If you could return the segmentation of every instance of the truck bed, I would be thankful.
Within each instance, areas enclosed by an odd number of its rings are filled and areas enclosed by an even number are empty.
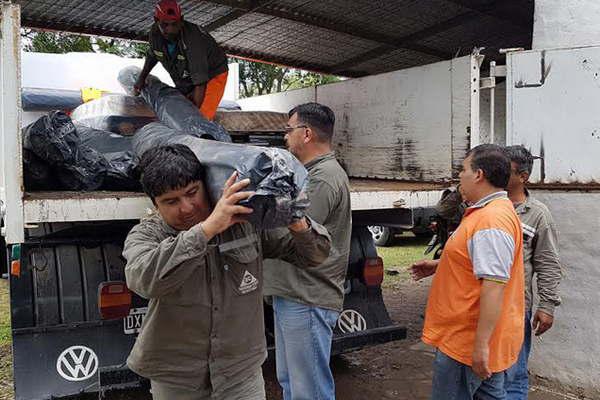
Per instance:
[[[46,192],[26,192],[23,199],[24,203],[24,220],[26,224],[32,224],[44,222],[64,222],[89,221],[139,219],[153,208],[151,201],[142,193],[136,192],[107,191],[85,192],[60,191],[50,191]],[[352,210],[390,209],[400,207],[425,207],[435,205],[443,189],[448,186],[447,184],[407,182],[383,180],[357,179],[350,179],[351,187]]]

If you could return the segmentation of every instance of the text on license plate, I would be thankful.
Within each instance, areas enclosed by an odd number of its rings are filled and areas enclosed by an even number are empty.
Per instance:
[[[124,334],[134,334],[139,333],[145,316],[147,312],[148,307],[143,307],[141,308],[137,308],[131,309],[129,315],[123,319],[124,327]]]

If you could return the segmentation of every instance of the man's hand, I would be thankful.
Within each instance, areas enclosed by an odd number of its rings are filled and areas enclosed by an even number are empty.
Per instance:
[[[537,310],[534,316],[532,324],[536,336],[540,336],[552,327],[553,323],[553,316],[546,313],[540,310]]]
[[[490,378],[492,374],[490,370],[488,365],[489,355],[489,344],[477,344],[476,342],[472,357],[472,368],[474,372],[477,376],[483,380]]]
[[[199,108],[201,107],[205,97],[206,91],[206,85],[204,84],[202,85],[196,85],[192,91],[188,94],[187,98],[194,103],[195,106]]]
[[[248,191],[239,191],[249,185],[250,179],[245,179],[239,182],[235,183],[237,176],[237,172],[234,172],[225,183],[224,187],[224,191],[221,197],[215,206],[213,211],[207,219],[201,223],[202,228],[208,240],[237,223],[245,221],[244,215],[252,214],[253,210],[247,207],[237,205],[238,202],[247,199],[255,193]]]
[[[144,89],[145,85],[145,79],[143,80],[138,80],[134,86],[133,89],[133,95],[135,96],[139,96],[140,92]]]
[[[416,282],[426,277],[433,275],[435,272],[439,263],[439,260],[422,260],[413,264],[410,268],[410,273],[412,277]]]
[[[288,229],[294,232],[304,232],[309,230],[310,226],[305,216],[302,218],[297,220],[288,225]]]

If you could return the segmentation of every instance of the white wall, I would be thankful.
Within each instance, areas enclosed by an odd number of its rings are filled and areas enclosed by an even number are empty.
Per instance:
[[[534,25],[532,49],[541,49],[560,48],[572,46],[581,46],[600,45],[600,1],[596,0],[535,0]]]
[[[297,105],[309,102],[313,102],[317,101],[316,87],[311,87],[309,88],[299,89],[278,93],[247,98],[237,100],[238,103],[244,111],[270,111],[288,113],[291,109]]]
[[[533,195],[548,206],[553,216],[560,234],[560,257],[565,273],[560,289],[563,304],[556,309],[554,327],[539,338],[533,337],[533,347],[530,363],[530,373],[570,387],[582,388],[590,399],[600,399],[600,297],[598,293],[600,285],[600,230],[600,193],[568,192],[550,192],[534,191]]]

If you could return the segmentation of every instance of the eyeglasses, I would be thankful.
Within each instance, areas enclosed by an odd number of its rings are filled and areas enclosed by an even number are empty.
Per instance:
[[[292,127],[290,126],[285,126],[284,129],[285,132],[288,133],[294,130],[295,129],[302,128],[306,128],[309,126],[305,125],[299,125],[297,126]]]

